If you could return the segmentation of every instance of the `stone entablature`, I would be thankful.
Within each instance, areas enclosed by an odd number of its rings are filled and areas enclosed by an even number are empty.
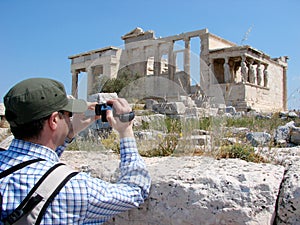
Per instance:
[[[84,72],[88,73],[88,85],[87,90],[90,90],[88,94],[90,94],[93,89],[93,85],[94,85],[98,76],[104,75],[109,78],[113,78],[117,77],[117,72],[118,72],[121,53],[122,49],[110,46],[105,48],[98,49],[75,55],[69,57],[71,60],[72,85],[72,95],[77,97],[78,83],[78,77],[79,73]]]
[[[156,38],[153,31],[144,31],[139,27],[121,37],[125,43],[124,48],[109,47],[87,52],[69,57],[72,61],[71,65],[72,77],[72,93],[75,97],[78,83],[78,74],[81,72],[87,72],[88,76],[88,94],[92,94],[94,90],[93,85],[103,77],[114,78],[124,69],[131,71],[132,73],[147,76],[161,76],[166,78],[182,87],[187,95],[193,95],[194,90],[201,89],[201,94],[221,100],[218,103],[235,106],[240,110],[246,110],[253,109],[264,112],[287,110],[287,90],[286,86],[287,66],[287,57],[272,58],[261,51],[249,46],[239,46],[229,41],[215,35],[209,33],[207,29],[198,30],[160,38]],[[200,70],[199,78],[200,82],[195,88],[191,83],[191,60],[192,62],[191,41],[194,38],[198,38],[200,45],[200,52],[198,56]],[[216,84],[222,93],[222,96],[214,96],[216,92]],[[244,91],[243,93],[234,93],[235,86]],[[177,42],[183,43],[183,47],[178,49]],[[178,65],[178,59],[181,57],[183,66]],[[102,90],[95,90],[99,92]]]
[[[95,60],[95,59],[107,56],[116,56],[116,52],[120,49],[115,47],[110,46],[110,47],[103,48],[86,52],[70,56],[69,55],[69,59],[71,59],[71,64],[76,64],[85,62],[91,60]]]

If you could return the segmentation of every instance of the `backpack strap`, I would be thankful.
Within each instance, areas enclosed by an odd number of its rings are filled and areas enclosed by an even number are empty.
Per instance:
[[[18,170],[19,170],[29,165],[39,161],[44,161],[44,159],[39,158],[35,158],[37,159],[34,159],[22,162],[22,163],[15,165],[6,170],[2,171],[0,174],[0,179],[1,179],[17,171]],[[1,213],[2,215],[2,199],[3,201],[2,196],[0,192],[0,218],[2,219]]]
[[[15,165],[6,170],[2,171],[0,174],[0,179],[1,179],[16,171],[21,169],[33,163],[40,161],[44,161],[44,159],[39,158],[35,158],[37,159],[34,159],[22,162],[22,163]]]
[[[69,167],[62,163],[57,163],[46,172],[32,189],[29,193],[17,208],[5,219],[3,221],[5,225],[9,225],[16,224],[14,225],[33,224],[40,224],[40,223],[45,212],[50,203],[55,197],[66,183],[74,176],[78,173]]]

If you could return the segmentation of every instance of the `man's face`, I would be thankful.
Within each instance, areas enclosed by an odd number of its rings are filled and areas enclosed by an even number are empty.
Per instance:
[[[70,118],[72,117],[72,113],[67,111],[58,111],[59,121],[60,119],[57,131],[58,135],[57,137],[59,141],[59,145],[63,145],[65,139],[69,133],[72,127],[71,119]]]

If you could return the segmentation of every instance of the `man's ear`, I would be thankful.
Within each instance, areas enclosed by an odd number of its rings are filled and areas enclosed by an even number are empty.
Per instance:
[[[53,112],[48,120],[48,124],[50,128],[50,129],[54,130],[57,129],[57,125],[59,117],[59,113],[57,112]]]

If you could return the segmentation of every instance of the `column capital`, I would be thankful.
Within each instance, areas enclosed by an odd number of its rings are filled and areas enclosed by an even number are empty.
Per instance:
[[[186,36],[182,39],[186,42],[190,42],[191,37],[187,36]]]
[[[79,74],[78,70],[74,69],[71,70],[72,75],[78,75]]]

